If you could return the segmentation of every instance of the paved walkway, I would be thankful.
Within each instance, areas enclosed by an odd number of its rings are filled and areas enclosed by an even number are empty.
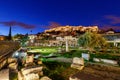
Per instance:
[[[52,60],[53,61],[54,60],[55,61],[68,63],[72,63],[72,58],[69,58],[59,57],[57,58],[50,58],[47,60]]]

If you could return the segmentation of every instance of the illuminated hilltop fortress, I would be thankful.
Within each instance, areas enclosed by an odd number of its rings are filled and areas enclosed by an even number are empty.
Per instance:
[[[61,26],[47,30],[45,30],[46,33],[49,32],[47,33],[52,32],[66,32],[77,31],[84,32],[88,30],[92,31],[93,32],[98,32],[99,28],[98,30],[98,26],[70,26],[66,25],[68,26]]]

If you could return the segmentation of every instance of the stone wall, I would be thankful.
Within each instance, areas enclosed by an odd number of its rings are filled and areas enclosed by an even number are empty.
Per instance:
[[[33,67],[29,67],[21,69],[22,70],[18,72],[18,80],[39,80],[40,76],[44,75],[43,74],[42,68],[44,67],[40,66],[35,66]]]
[[[0,69],[6,65],[7,63],[7,59],[12,56],[13,52],[20,48],[20,47],[18,42],[8,41],[0,41]]]

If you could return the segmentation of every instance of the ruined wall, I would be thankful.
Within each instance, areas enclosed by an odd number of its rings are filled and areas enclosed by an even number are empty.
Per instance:
[[[14,53],[13,52],[20,48],[20,46],[18,42],[8,41],[0,41],[0,69],[7,64],[8,60],[6,60],[10,57],[12,57],[10,56]]]

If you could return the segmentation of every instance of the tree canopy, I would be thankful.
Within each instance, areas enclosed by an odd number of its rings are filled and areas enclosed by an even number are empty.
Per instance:
[[[78,44],[82,47],[88,48],[101,47],[105,46],[107,43],[106,44],[106,39],[99,34],[93,32],[87,31],[86,33],[80,36],[78,40]]]

